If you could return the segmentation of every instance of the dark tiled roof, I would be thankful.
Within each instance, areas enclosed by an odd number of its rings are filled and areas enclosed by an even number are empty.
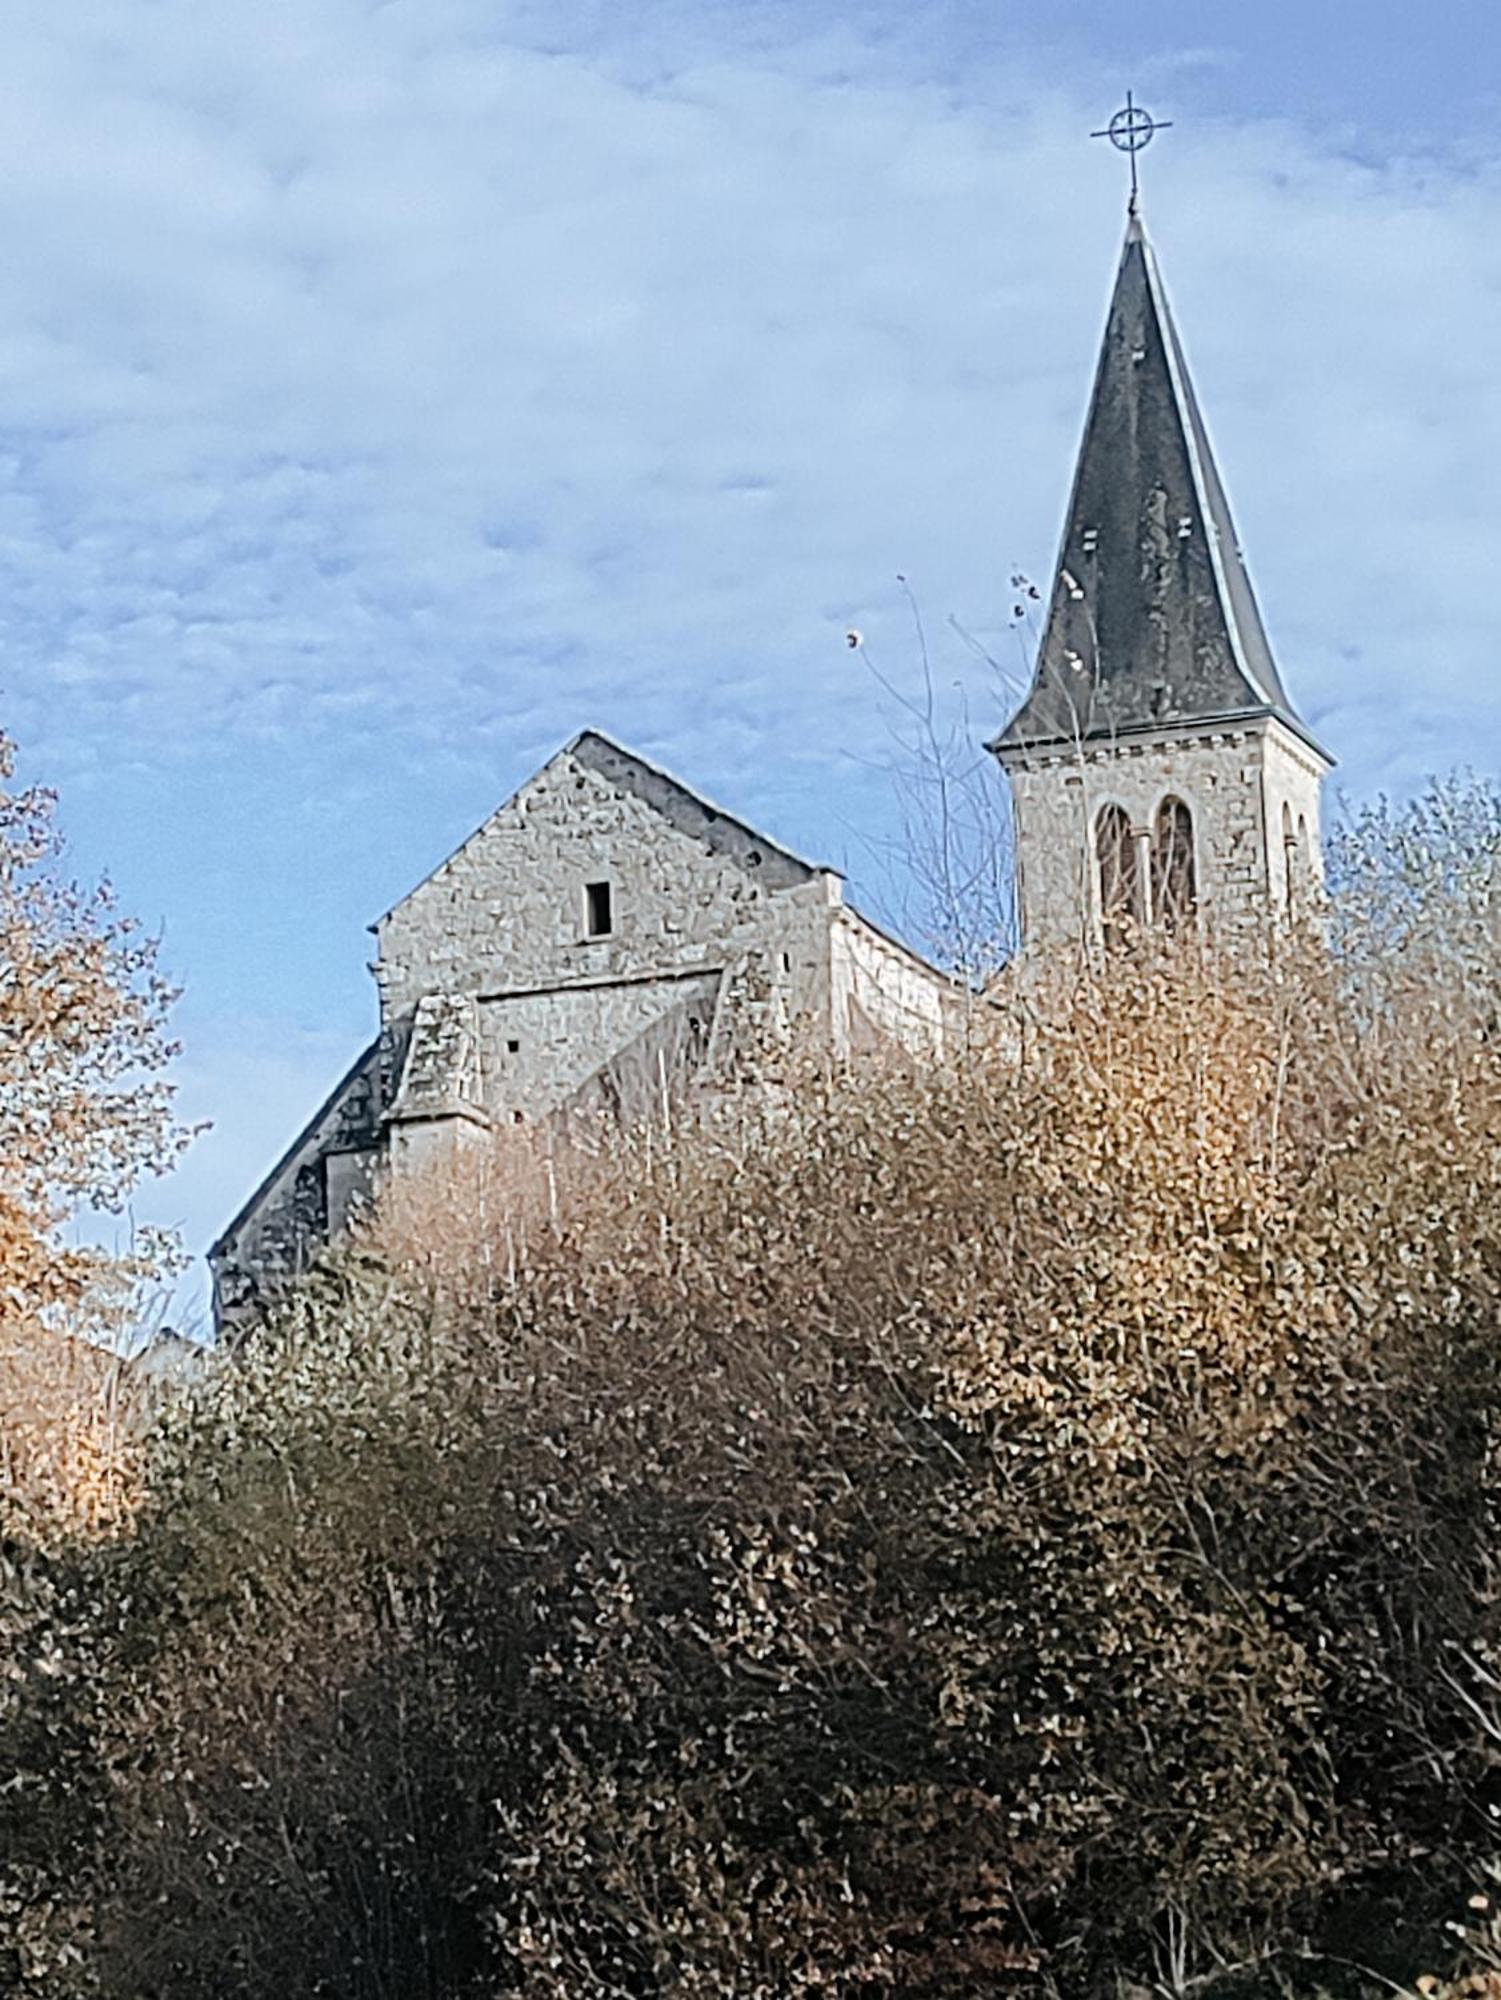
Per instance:
[[[992,747],[1003,755],[1042,746],[1127,735],[1189,723],[1275,712],[1307,735],[1293,712],[1273,658],[1151,247],[1133,217],[1116,281],[1034,682],[1021,708]]]
[[[841,876],[842,870],[806,860],[691,788],[685,782],[598,729],[588,727],[576,735],[410,891],[367,928],[377,935],[390,917],[437,878],[547,771],[563,759],[570,757],[651,806],[679,830],[702,843],[708,852],[754,868],[769,863],[760,879],[773,889],[798,885],[821,874]]]

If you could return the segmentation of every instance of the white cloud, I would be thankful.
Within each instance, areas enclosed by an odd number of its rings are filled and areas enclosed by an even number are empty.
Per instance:
[[[698,59],[634,85],[600,51],[544,53],[486,32],[483,12],[324,3],[250,11],[165,4],[130,16],[84,9],[66,39],[34,13],[0,101],[0,246],[13,277],[0,318],[0,404],[14,419],[0,553],[11,587],[13,692],[58,734],[121,726],[165,749],[190,729],[337,734],[353,709],[401,732],[528,729],[540,740],[602,710],[712,761],[715,731],[758,716],[764,752],[850,733],[848,701],[827,642],[904,563],[933,607],[992,621],[1008,559],[1045,565],[1106,281],[1115,219],[1110,167],[1080,142],[1090,113],[1055,96],[965,97],[829,37],[729,60]],[[1385,698],[1435,632],[1453,688],[1488,683],[1463,589],[1495,492],[1495,182],[1358,169],[1287,132],[1184,126],[1152,161],[1165,248],[1275,626],[1295,636],[1294,679],[1318,709],[1349,706],[1340,649],[1359,647]],[[705,676],[739,693],[724,719],[693,699]],[[1390,761],[1363,739],[1373,776]]]

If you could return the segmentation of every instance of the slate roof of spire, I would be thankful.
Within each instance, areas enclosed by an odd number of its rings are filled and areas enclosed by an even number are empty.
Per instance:
[[[1049,611],[1031,691],[992,747],[1004,757],[1044,746],[1151,732],[1176,725],[1275,714],[1312,742],[1291,706],[1273,658],[1151,246],[1136,215],[1130,217],[1084,435]]]

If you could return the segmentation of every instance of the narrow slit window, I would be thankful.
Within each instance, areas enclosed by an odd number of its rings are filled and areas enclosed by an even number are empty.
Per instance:
[[[611,935],[613,931],[612,887],[608,881],[588,883],[585,888],[585,921],[586,935],[591,938],[599,938]]]

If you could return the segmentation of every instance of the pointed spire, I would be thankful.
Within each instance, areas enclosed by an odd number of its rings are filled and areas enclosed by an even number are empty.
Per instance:
[[[1164,727],[1274,713],[1308,736],[1294,714],[1274,662],[1150,243],[1133,201],[1074,484],[1050,607],[1031,691],[993,747],[1002,757],[1039,747],[1160,730]]]

